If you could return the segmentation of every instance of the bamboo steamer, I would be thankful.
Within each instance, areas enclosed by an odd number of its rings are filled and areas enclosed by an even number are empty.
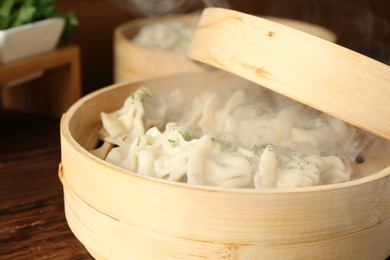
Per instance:
[[[132,40],[139,30],[148,25],[173,21],[182,22],[190,26],[195,28],[197,22],[199,18],[199,14],[186,14],[182,15],[176,15],[161,17],[136,19],[125,23],[116,28],[114,35],[114,78],[115,82],[132,81],[172,74],[187,72],[198,71],[202,70],[202,66],[200,66],[194,62],[186,58],[184,53],[177,53],[169,51],[163,51],[142,46],[135,44]]]
[[[186,58],[184,53],[177,53],[169,51],[164,51],[138,45],[134,43],[132,39],[143,27],[157,23],[172,22],[170,21],[182,22],[190,26],[195,28],[200,15],[196,13],[194,14],[173,15],[162,17],[136,19],[125,23],[116,28],[114,35],[114,79],[116,83],[126,81],[135,81],[172,74],[190,72],[196,72],[205,68],[199,64]],[[272,17],[266,16],[265,18],[311,34],[334,43],[337,39],[335,33],[323,27],[301,21],[278,17]]]
[[[183,88],[188,98],[211,88],[225,88],[230,76],[213,71],[203,71],[189,74],[180,74],[130,83],[122,83],[101,89],[80,99],[63,116],[61,122],[61,139],[62,161],[59,174],[64,189],[65,213],[70,229],[96,259],[383,259],[390,255],[390,148],[385,141],[378,142],[374,147],[368,147],[362,152],[364,163],[354,165],[354,180],[344,183],[296,189],[228,189],[190,185],[141,176],[112,165],[96,157],[89,151],[98,145],[98,130],[101,126],[100,112],[118,109],[128,94],[141,86],[146,86],[158,93],[168,93],[177,88]]]

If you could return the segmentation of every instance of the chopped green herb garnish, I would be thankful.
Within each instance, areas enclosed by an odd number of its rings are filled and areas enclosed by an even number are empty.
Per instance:
[[[260,157],[261,155],[261,149],[259,145],[255,144],[251,150],[252,152],[256,154],[256,155]]]
[[[188,132],[184,132],[183,134],[183,132],[179,130],[179,132],[185,141],[191,141],[193,139],[189,133]]]
[[[131,93],[131,99],[134,101],[138,101],[143,102],[146,98],[151,97],[151,96],[147,90],[145,89],[140,89]]]
[[[309,161],[305,161],[301,163],[299,162],[298,161],[298,166],[299,166],[301,170],[303,170],[305,166],[309,165],[311,163]]]

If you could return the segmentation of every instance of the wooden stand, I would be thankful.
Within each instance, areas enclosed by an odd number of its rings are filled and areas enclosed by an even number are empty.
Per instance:
[[[40,55],[7,64],[0,65],[0,103],[4,108],[14,110],[31,113],[48,115],[58,117],[68,109],[82,94],[81,87],[80,64],[80,52],[78,46],[71,45],[59,48],[53,51]],[[41,71],[44,71],[44,75],[37,79],[15,86],[4,86],[4,84]]]

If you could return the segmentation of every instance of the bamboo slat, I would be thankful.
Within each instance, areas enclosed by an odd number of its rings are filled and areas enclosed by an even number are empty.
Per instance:
[[[300,102],[329,114],[379,136],[390,140],[390,70],[388,66],[358,53],[333,43],[314,36],[271,21],[239,12],[220,8],[209,8],[204,10],[188,52],[188,56],[193,59],[238,75]]]

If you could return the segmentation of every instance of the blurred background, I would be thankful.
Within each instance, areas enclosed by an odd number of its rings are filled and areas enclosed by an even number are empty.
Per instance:
[[[224,7],[255,15],[288,18],[322,26],[334,32],[337,37],[337,43],[390,65],[390,0],[198,0],[55,0],[56,9],[63,12],[74,11],[80,24],[74,28],[68,46],[31,59],[0,65],[0,81],[7,82],[7,77],[19,75],[23,68],[29,73],[39,65],[43,67],[48,63],[54,63],[69,56],[73,64],[56,64],[47,75],[38,80],[28,82],[26,87],[0,87],[0,136],[4,137],[0,140],[0,259],[93,259],[69,229],[65,218],[63,192],[57,173],[61,158],[59,118],[70,103],[81,96],[114,83],[115,79],[114,31],[121,25],[139,18],[159,17],[164,15],[185,14],[199,11],[208,6]],[[19,105],[29,104],[38,111],[38,115],[9,110],[5,105],[5,100],[13,100]],[[133,48],[133,53],[125,52],[136,65],[145,59],[139,49]],[[47,117],[47,111],[58,117]],[[174,62],[174,69],[180,68]],[[77,66],[81,61],[81,69]],[[136,54],[141,58],[137,61]],[[31,45],[31,41],[24,41]]]
[[[228,1],[214,0],[164,0],[160,1],[152,0],[147,1],[139,0],[56,0],[56,9],[66,11],[71,10],[75,12],[79,20],[79,25],[75,29],[70,42],[77,44],[81,47],[81,66],[83,95],[96,89],[113,83],[113,31],[121,24],[137,18],[192,12],[200,10],[206,6],[214,6],[225,7],[251,14],[273,16],[295,19],[320,25],[330,29],[337,34],[339,44],[374,58],[388,64],[390,63],[390,2],[385,0],[263,0],[259,1],[245,0],[232,0]]]

